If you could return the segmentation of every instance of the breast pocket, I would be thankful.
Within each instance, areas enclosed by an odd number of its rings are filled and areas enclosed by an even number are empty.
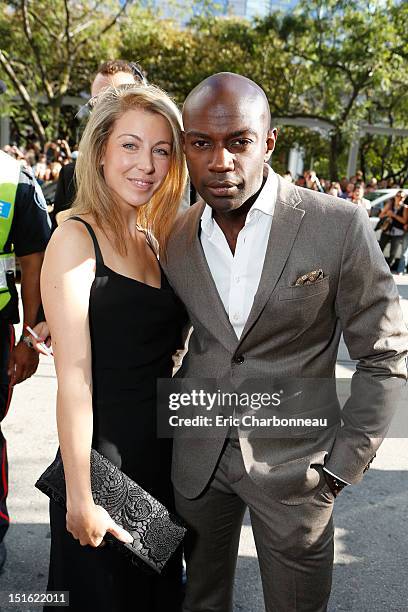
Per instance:
[[[274,323],[274,331],[276,340],[283,344],[297,340],[306,332],[312,328],[321,329],[322,322],[326,325],[331,317],[331,306],[328,302],[329,298],[329,276],[309,285],[285,287],[278,288],[274,299],[270,300],[266,307],[264,312],[266,316],[270,315]]]
[[[323,300],[329,291],[329,275],[320,280],[310,284],[286,287],[281,288],[278,292],[279,301],[298,300],[305,300],[320,295]]]

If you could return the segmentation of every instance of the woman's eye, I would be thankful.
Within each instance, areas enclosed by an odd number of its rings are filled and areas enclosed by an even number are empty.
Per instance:
[[[155,149],[154,152],[160,154],[158,155],[167,156],[169,155],[169,151],[165,149]]]
[[[125,143],[121,146],[127,150],[134,150],[136,147],[137,146],[133,143]]]

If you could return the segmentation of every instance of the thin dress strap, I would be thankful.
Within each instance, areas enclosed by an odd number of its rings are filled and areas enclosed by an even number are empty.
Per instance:
[[[94,246],[96,262],[97,266],[101,265],[104,266],[104,262],[102,254],[94,231],[92,227],[88,222],[77,216],[72,216],[67,220],[77,220],[85,225],[92,239]]]

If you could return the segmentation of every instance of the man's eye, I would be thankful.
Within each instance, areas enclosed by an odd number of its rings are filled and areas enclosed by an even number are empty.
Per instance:
[[[231,142],[231,146],[236,147],[243,147],[247,146],[252,143],[252,141],[248,139],[240,138],[242,139],[238,139]]]
[[[192,141],[193,146],[197,148],[206,148],[210,146],[210,144],[206,141],[202,140]]]

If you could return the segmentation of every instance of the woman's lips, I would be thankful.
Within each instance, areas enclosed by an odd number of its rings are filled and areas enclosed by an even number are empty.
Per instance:
[[[138,189],[144,191],[150,190],[154,182],[150,181],[147,181],[142,179],[138,179],[128,178],[132,185]]]

